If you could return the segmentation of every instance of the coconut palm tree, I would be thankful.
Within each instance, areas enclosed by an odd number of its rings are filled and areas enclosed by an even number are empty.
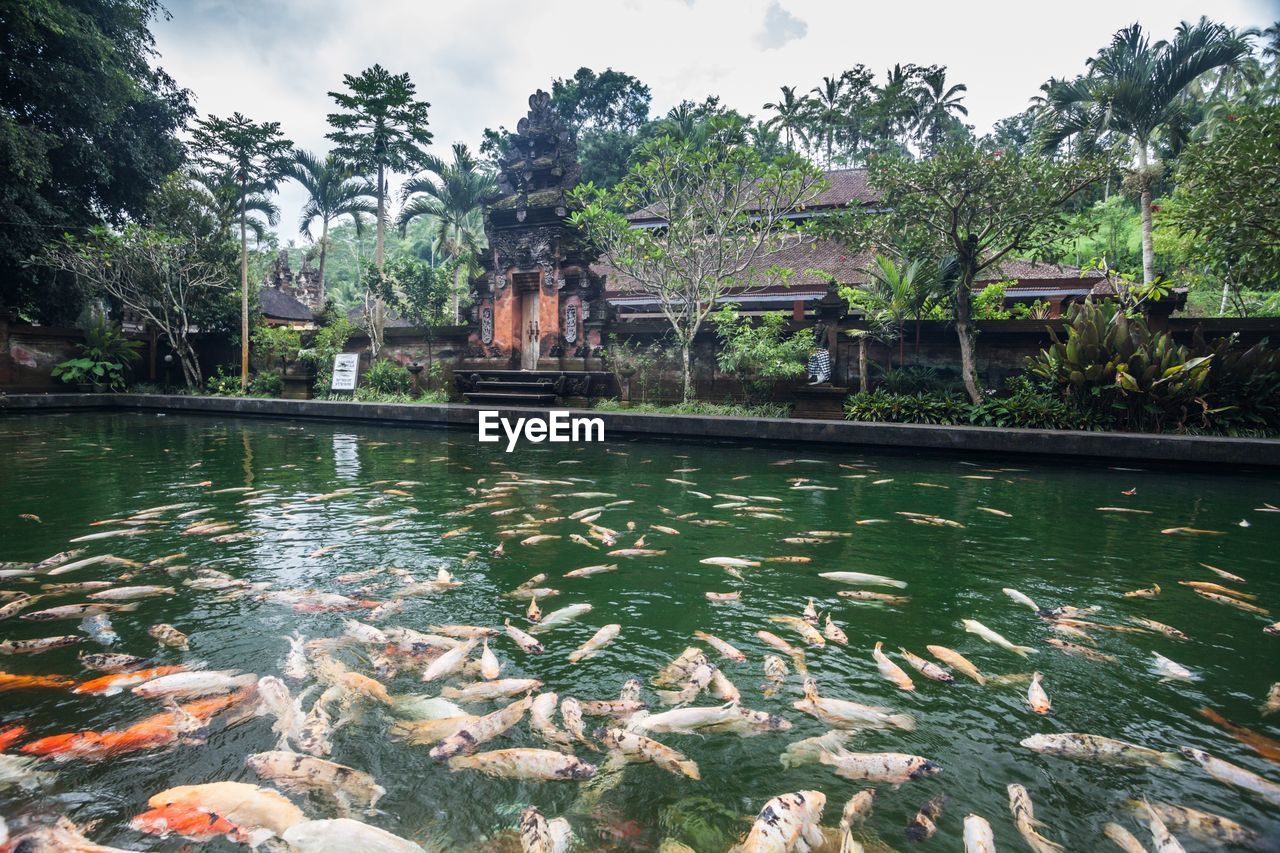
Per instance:
[[[899,351],[899,368],[905,364],[905,321],[913,316],[918,320],[933,295],[932,282],[922,261],[918,259],[900,266],[891,257],[876,255],[872,266],[865,270],[871,279],[860,288],[859,301],[873,327],[873,335],[886,342],[897,339]]]
[[[1049,149],[1072,135],[1088,137],[1110,132],[1128,141],[1136,161],[1141,204],[1143,283],[1148,287],[1154,282],[1154,257],[1151,189],[1155,179],[1150,161],[1152,146],[1160,140],[1175,151],[1190,127],[1187,115],[1190,105],[1180,95],[1206,72],[1238,64],[1251,53],[1247,41],[1230,28],[1202,17],[1196,24],[1181,23],[1172,40],[1152,43],[1138,23],[1117,31],[1110,44],[1088,62],[1088,74],[1073,81],[1057,81],[1047,94],[1047,108],[1041,111],[1043,141]]]
[[[319,220],[320,225],[318,274],[322,301],[324,293],[326,257],[330,224],[345,216],[352,216],[358,235],[363,229],[363,215],[377,216],[376,189],[367,179],[354,175],[351,168],[329,153],[323,160],[311,152],[298,151],[286,175],[301,184],[308,194],[308,199],[302,210],[299,226],[299,233],[315,243],[311,230],[313,222]]]
[[[962,103],[967,86],[963,84],[947,85],[945,68],[937,67],[924,74],[915,92],[916,107],[914,131],[917,137],[925,146],[927,151],[933,151],[942,141],[950,124],[960,115],[968,116],[967,108]]]
[[[824,77],[821,85],[811,90],[812,98],[805,99],[808,103],[808,121],[813,134],[825,149],[825,165],[830,167],[834,157],[834,148],[837,141],[841,139],[849,124],[845,100],[845,77]]]
[[[235,236],[240,212],[241,185],[232,173],[207,170],[191,170],[188,175],[202,198],[205,210],[228,236]],[[244,207],[246,212],[245,227],[259,243],[265,238],[270,228],[279,222],[279,209],[265,193],[260,185],[250,182],[245,187]]]
[[[463,143],[455,143],[452,147],[453,162],[446,162],[435,156],[428,156],[425,167],[432,176],[417,176],[407,181],[402,188],[403,205],[398,221],[402,233],[413,219],[419,216],[431,217],[437,248],[451,256],[455,264],[452,309],[455,324],[460,322],[459,302],[464,271],[473,266],[485,243],[481,210],[482,202],[496,191],[495,181]]]
[[[812,106],[810,99],[806,96],[797,97],[795,87],[781,86],[782,97],[779,101],[764,104],[764,109],[773,110],[776,114],[764,123],[766,128],[782,130],[788,149],[794,150],[797,137],[802,144],[808,145],[809,114]]]

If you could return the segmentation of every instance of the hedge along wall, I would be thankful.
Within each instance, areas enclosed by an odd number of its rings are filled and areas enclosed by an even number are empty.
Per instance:
[[[1049,327],[1065,338],[1065,320],[987,320],[974,323],[977,329],[976,360],[981,386],[998,390],[1006,379],[1022,372],[1028,359],[1050,343]],[[1236,333],[1243,347],[1265,339],[1280,347],[1280,318],[1153,318],[1152,325],[1167,328],[1180,343],[1189,344],[1198,328],[1208,341]],[[905,358],[908,365],[924,365],[958,381],[960,370],[959,346],[953,325],[943,321],[921,321],[918,336],[916,322],[908,321],[905,331]],[[696,391],[700,398],[714,400],[740,397],[743,385],[737,376],[720,372],[716,362],[718,342],[713,331],[703,330],[695,341],[693,360]],[[858,341],[847,332],[866,328],[862,320],[848,319],[840,323],[837,350],[833,352],[834,382],[858,390]],[[609,331],[623,340],[646,346],[667,339],[667,324],[654,321],[615,322]],[[648,383],[654,389],[650,397],[664,402],[680,398],[679,362],[673,361]],[[868,355],[873,383],[885,367],[899,367],[899,349],[896,343],[889,345],[869,341]],[[775,389],[774,400],[791,401],[791,388],[806,381],[802,378],[796,383],[782,383]],[[810,334],[814,321],[808,317],[801,323],[791,323],[792,332]],[[638,379],[632,379],[633,399],[641,398]]]

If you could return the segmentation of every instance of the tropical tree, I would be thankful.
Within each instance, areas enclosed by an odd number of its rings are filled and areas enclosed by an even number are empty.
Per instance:
[[[703,144],[662,136],[641,148],[639,160],[619,185],[609,192],[587,184],[575,188],[573,199],[578,209],[570,218],[621,274],[617,285],[623,290],[651,297],[672,327],[674,339],[682,354],[684,402],[692,396],[691,345],[715,304],[733,288],[746,289],[787,281],[789,271],[770,262],[783,250],[804,241],[792,217],[813,202],[824,188],[821,172],[795,154],[766,159],[750,144],[728,143],[715,133]],[[644,207],[665,211],[665,221],[660,228],[633,228],[626,214]]]
[[[418,216],[430,216],[437,250],[447,253],[454,261],[454,277],[451,304],[454,324],[460,322],[459,304],[464,272],[473,267],[477,256],[485,244],[482,216],[482,202],[497,191],[495,181],[463,143],[455,143],[452,148],[452,162],[446,162],[434,156],[425,158],[426,169],[435,177],[419,176],[408,180],[402,189],[403,204],[398,222],[402,235],[410,222]]]
[[[329,228],[331,223],[345,216],[351,217],[358,235],[363,229],[363,215],[376,215],[377,208],[372,199],[376,190],[367,179],[354,175],[351,169],[332,154],[327,155],[322,159],[310,152],[298,150],[287,175],[301,185],[309,195],[302,211],[299,224],[299,233],[315,243],[311,229],[317,219],[320,223],[318,271],[321,297],[323,301]]]
[[[816,140],[825,150],[825,164],[829,167],[833,162],[835,145],[848,130],[850,119],[847,113],[845,101],[846,89],[846,79],[843,75],[839,77],[824,77],[820,86],[814,87],[811,91],[811,97],[807,99],[809,118]]]
[[[373,263],[380,272],[385,263],[385,246],[387,170],[405,172],[424,167],[427,161],[425,147],[431,143],[433,137],[427,128],[429,103],[416,100],[416,88],[407,74],[394,75],[377,63],[358,75],[343,75],[347,92],[328,92],[341,111],[327,116],[333,130],[326,137],[335,143],[334,154],[357,170],[376,173],[376,236]],[[368,322],[372,355],[376,359],[382,350],[386,308],[384,298],[375,294]]]
[[[247,199],[251,191],[260,194],[272,193],[288,167],[293,143],[281,135],[279,122],[256,123],[237,112],[225,120],[211,114],[207,119],[197,120],[193,138],[198,163],[209,169],[231,175],[239,187],[239,216],[241,308],[241,389],[248,386],[250,333],[247,239]]]
[[[938,147],[950,128],[957,122],[957,115],[968,116],[968,110],[962,103],[967,86],[963,84],[947,85],[945,67],[934,67],[924,73],[915,93],[917,102],[914,131],[917,137],[930,152]]]
[[[879,336],[887,340],[897,340],[900,367],[905,364],[905,323],[911,316],[918,319],[933,296],[931,280],[925,263],[921,258],[900,265],[887,255],[877,254],[866,271],[871,279],[867,282],[850,295],[867,313],[872,323],[886,330]]]
[[[1153,145],[1160,140],[1175,153],[1185,140],[1191,126],[1189,100],[1180,97],[1191,84],[1208,72],[1237,64],[1251,52],[1247,41],[1225,25],[1202,18],[1195,24],[1181,23],[1172,40],[1152,42],[1138,23],[1117,31],[1110,44],[1088,61],[1088,73],[1074,80],[1051,82],[1041,120],[1044,144],[1051,149],[1068,136],[1079,135],[1088,138],[1112,132],[1128,142],[1137,164],[1135,175],[1140,197],[1144,286],[1154,282],[1154,256],[1152,210],[1152,187],[1162,170],[1150,163]]]
[[[1046,250],[1070,230],[1069,202],[1105,176],[1113,164],[1105,160],[1048,157],[995,150],[991,143],[976,144],[966,140],[950,140],[930,158],[918,160],[902,154],[874,157],[869,167],[869,184],[881,194],[883,212],[850,211],[827,227],[848,246],[893,245],[907,246],[911,255],[936,259],[939,269],[938,280],[952,311],[960,347],[962,378],[972,402],[979,403],[984,398],[978,387],[971,326],[973,289],[979,273],[998,264],[1015,252]]]
[[[764,123],[765,128],[781,130],[785,140],[787,148],[794,151],[796,139],[807,146],[812,104],[808,97],[804,96],[797,97],[795,87],[781,86],[781,100],[764,104],[764,109],[771,110],[776,114]]]
[[[68,232],[79,233],[104,222],[117,226],[145,219],[151,197],[184,160],[184,146],[178,136],[191,116],[190,94],[161,69],[148,23],[164,10],[159,0],[113,0],[107,3],[76,0],[40,0],[36,2],[4,2],[0,12],[0,210],[0,315],[13,308],[21,318],[47,325],[68,325],[82,309],[79,294],[68,288],[69,276],[49,276],[45,269],[28,261]]]
[[[188,173],[192,187],[201,201],[201,207],[213,220],[219,231],[232,240],[236,235],[242,203],[246,214],[245,224],[247,232],[253,235],[255,242],[261,243],[279,220],[279,208],[258,183],[247,185],[242,199],[241,186],[232,173],[194,169]]]

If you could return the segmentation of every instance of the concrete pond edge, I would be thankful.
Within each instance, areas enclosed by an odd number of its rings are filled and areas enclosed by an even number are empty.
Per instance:
[[[696,441],[728,440],[777,446],[820,445],[835,448],[952,452],[1219,466],[1238,468],[1280,468],[1280,440],[1180,435],[876,423],[843,421],[630,413],[626,411],[566,409],[571,415],[602,418],[606,434]],[[545,417],[547,410],[451,404],[402,404],[144,394],[89,394],[0,394],[0,413],[59,412],[106,409],[377,423],[440,428],[476,428],[481,411],[497,411],[503,418]]]

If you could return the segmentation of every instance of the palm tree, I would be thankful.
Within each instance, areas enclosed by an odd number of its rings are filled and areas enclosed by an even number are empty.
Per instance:
[[[448,163],[434,156],[427,156],[426,169],[435,177],[419,176],[408,180],[402,188],[403,205],[398,222],[402,233],[413,219],[419,216],[431,216],[437,248],[448,253],[455,263],[452,305],[454,323],[460,322],[459,301],[464,271],[474,265],[477,254],[485,247],[481,212],[482,202],[496,191],[495,181],[463,143],[455,143],[452,147],[453,161]]]
[[[877,143],[889,141],[901,144],[904,133],[913,120],[916,110],[913,81],[917,70],[915,66],[895,64],[893,68],[887,70],[885,82],[882,86],[875,87],[874,92],[876,98],[872,133]]]
[[[344,216],[352,216],[358,235],[363,231],[363,214],[377,215],[376,190],[367,179],[353,175],[350,167],[329,154],[322,160],[311,152],[298,151],[286,176],[298,182],[308,192],[308,199],[302,210],[298,232],[314,242],[311,230],[312,223],[318,219],[321,227],[319,242],[319,262],[318,267],[321,301],[324,297],[326,256],[330,223]]]
[[[935,150],[942,140],[950,123],[956,120],[956,115],[968,115],[967,109],[962,103],[967,86],[961,83],[947,87],[945,68],[938,67],[923,75],[921,83],[916,90],[915,133],[929,151]]]
[[[217,224],[219,230],[233,237],[238,226],[241,204],[241,184],[231,172],[192,170],[189,174],[193,184],[203,199],[204,208]],[[250,182],[246,184],[244,202],[246,231],[253,233],[255,241],[261,243],[265,238],[270,227],[274,227],[279,221],[279,209],[265,193],[260,185]]]
[[[810,125],[826,150],[825,162],[828,167],[832,164],[835,144],[849,124],[844,96],[845,92],[845,79],[841,77],[824,77],[821,86],[812,88],[811,93],[814,97],[805,99],[809,106],[807,111]]]
[[[1154,257],[1151,190],[1154,180],[1150,164],[1151,146],[1162,138],[1174,150],[1189,127],[1187,102],[1179,96],[1194,82],[1209,71],[1239,64],[1250,52],[1248,42],[1226,26],[1203,18],[1195,24],[1181,23],[1171,41],[1151,42],[1138,23],[1117,31],[1110,44],[1089,61],[1087,75],[1072,81],[1059,81],[1049,91],[1042,119],[1045,146],[1051,148],[1070,135],[1095,136],[1109,131],[1129,141],[1136,159],[1141,202],[1143,281],[1148,287],[1154,280]]]
[[[873,326],[879,328],[875,336],[886,342],[897,339],[899,351],[899,368],[905,364],[905,321],[912,316],[919,318],[932,295],[931,283],[923,262],[918,259],[900,266],[887,256],[877,255],[874,259],[874,265],[865,270],[870,275],[870,281],[862,286],[859,300]]]
[[[776,114],[765,123],[765,127],[771,129],[780,129],[784,134],[788,149],[794,150],[794,142],[797,137],[803,144],[808,145],[807,130],[809,126],[808,117],[813,104],[807,96],[796,97],[795,87],[781,86],[782,97],[779,101],[764,104],[764,109],[773,110]]]

